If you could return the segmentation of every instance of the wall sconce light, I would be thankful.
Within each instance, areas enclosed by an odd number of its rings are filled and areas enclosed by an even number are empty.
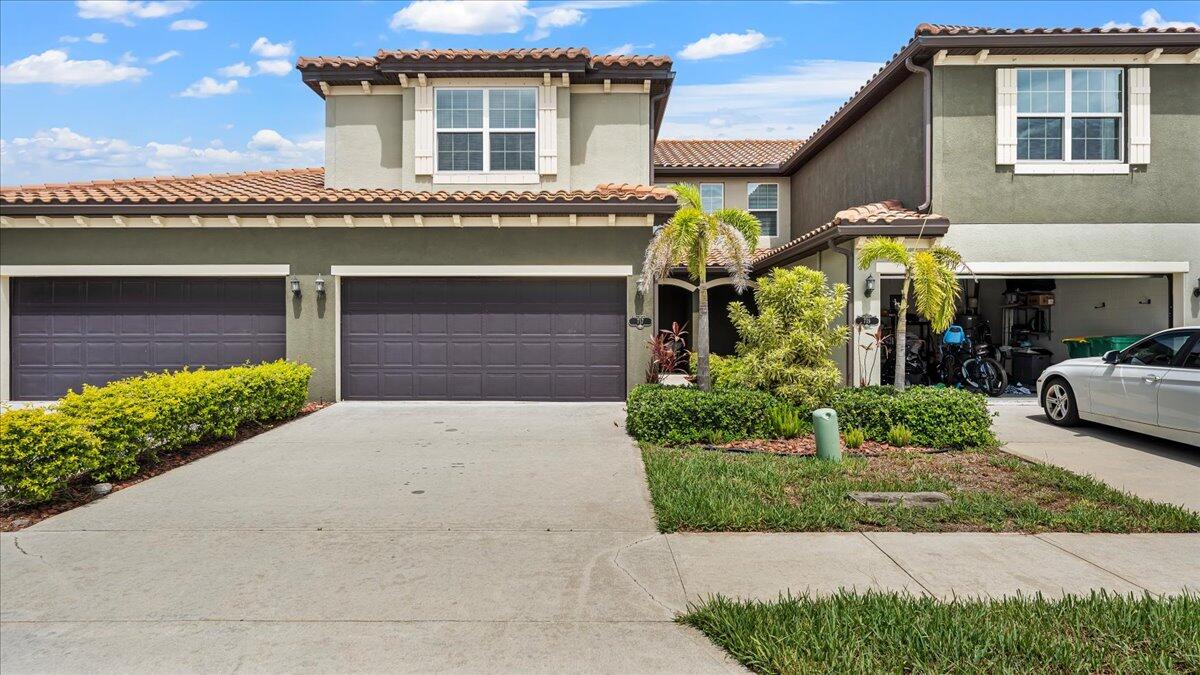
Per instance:
[[[319,274],[314,281],[315,287],[316,292],[319,297],[325,295],[325,281]]]
[[[864,297],[871,297],[876,289],[876,280],[873,275],[869,275],[865,280],[864,291]]]
[[[1192,291],[1193,297],[1200,298],[1200,279],[1198,277],[1196,287]]]
[[[298,278],[293,276],[290,280],[290,286],[292,294],[296,297],[300,297],[302,292],[300,282]]]

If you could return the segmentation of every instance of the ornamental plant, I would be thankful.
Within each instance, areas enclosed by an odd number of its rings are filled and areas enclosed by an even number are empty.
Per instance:
[[[829,287],[825,274],[808,268],[775,268],[760,280],[754,295],[759,312],[755,316],[740,301],[730,304],[730,316],[739,336],[735,357],[712,356],[712,369],[716,386],[750,388],[765,391],[787,400],[802,410],[811,410],[824,404],[841,381],[841,373],[831,358],[832,351],[848,339],[847,327],[832,325],[844,312],[848,286],[839,283]]]

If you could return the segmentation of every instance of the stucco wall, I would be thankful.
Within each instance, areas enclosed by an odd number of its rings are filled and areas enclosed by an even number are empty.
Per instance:
[[[987,223],[1198,222],[1200,215],[1200,67],[1185,65],[1151,66],[1151,163],[1128,175],[1013,175],[1012,167],[995,165],[995,68],[978,66],[944,66],[935,68],[933,94],[934,130],[934,165],[933,210],[956,223]]]
[[[846,264],[845,256],[835,251],[823,250],[792,264],[787,265],[787,267],[806,267],[824,273],[830,286],[839,283],[847,283]],[[838,345],[830,356],[844,374],[848,373],[847,347]],[[846,325],[844,311],[833,324],[836,326]],[[852,246],[851,242],[847,243],[847,247]],[[852,301],[848,297],[848,302]]]
[[[779,176],[750,177],[742,176],[684,176],[656,177],[656,184],[665,187],[675,183],[690,183],[698,186],[702,183],[724,183],[725,207],[748,209],[748,184],[753,183],[777,183],[779,187],[779,221],[778,234],[773,237],[761,237],[758,243],[759,248],[771,248],[787,242],[792,238],[791,217],[791,178]]]
[[[570,143],[571,187],[575,189],[590,189],[601,183],[630,183],[644,185],[650,182],[650,137],[649,94],[612,93],[607,94],[580,94],[571,96]],[[560,144],[560,164],[564,161]]]
[[[806,231],[829,221],[841,209],[887,199],[900,199],[906,206],[915,207],[924,199],[923,164],[923,130],[922,83],[918,76],[910,76],[840,136],[803,165],[791,179],[792,224],[795,232]]]
[[[403,149],[409,146],[402,142],[401,107],[402,99],[412,99],[398,94],[380,94],[368,96],[328,96],[325,102],[326,114],[325,130],[326,186],[335,188],[358,187],[399,187],[402,183]]]
[[[280,229],[192,228],[173,230],[147,229],[4,229],[0,265],[289,264],[306,292],[295,302],[280,280],[281,301],[287,304],[287,358],[309,363],[316,368],[309,393],[315,400],[334,398],[337,307],[330,265],[633,265],[635,276],[627,279],[627,314],[654,315],[652,298],[641,298],[636,291],[636,278],[650,230],[642,227],[548,228],[348,228]],[[630,388],[641,381],[647,364],[649,330],[627,329],[627,377]],[[326,278],[328,292],[325,300],[318,300],[311,281],[319,274]]]

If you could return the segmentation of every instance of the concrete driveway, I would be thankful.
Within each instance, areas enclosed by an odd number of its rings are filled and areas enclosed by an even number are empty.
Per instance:
[[[6,673],[37,671],[496,671],[718,672],[736,669],[704,636],[671,623],[685,596],[666,538],[656,535],[637,450],[624,433],[622,404],[424,404],[342,403],[0,540],[0,670]]]
[[[1106,426],[1086,424],[1070,428],[1057,427],[1049,423],[1035,400],[994,403],[992,408],[998,415],[995,421],[996,433],[1005,444],[1003,450],[1031,460],[1054,464],[1080,474],[1090,475],[1110,485],[1150,500],[1177,504],[1200,512],[1200,449]]]

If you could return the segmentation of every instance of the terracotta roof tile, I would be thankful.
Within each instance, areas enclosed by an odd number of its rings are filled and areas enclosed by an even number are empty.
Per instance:
[[[353,57],[331,56],[299,57],[296,67],[301,70],[331,70],[365,68],[372,68],[385,62],[390,64],[403,63],[418,65],[424,63],[458,63],[462,64],[504,62],[536,63],[540,61],[579,61],[593,67],[620,68],[671,67],[672,61],[669,56],[615,55],[605,55],[593,56],[587,48],[524,48],[497,50],[461,49],[407,50],[379,50],[374,57]]]
[[[914,32],[915,36],[952,35],[1024,35],[1047,34],[1100,34],[1117,33],[1121,34],[1136,33],[1200,33],[1200,29],[1194,26],[1154,28],[1142,27],[1047,27],[1025,28],[1000,28],[973,26],[922,23],[917,26]]]
[[[756,251],[753,261],[756,264],[778,253],[800,246],[817,235],[844,224],[891,224],[899,221],[908,224],[914,221],[925,221],[938,224],[945,224],[948,219],[937,214],[921,212],[906,208],[899,200],[885,200],[878,202],[844,209],[836,213],[832,220],[817,227],[777,247]]]
[[[777,140],[757,139],[737,140],[658,140],[654,149],[654,164],[659,167],[761,167],[778,165],[785,161],[799,148],[803,141],[794,139]]]
[[[175,204],[357,203],[370,202],[413,203],[483,203],[494,202],[517,203],[579,202],[605,201],[674,203],[674,194],[665,188],[628,184],[602,184],[591,190],[525,191],[415,191],[381,188],[359,189],[336,189],[324,187],[324,171],[321,167],[228,174],[209,174],[179,177],[170,176],[60,184],[28,185],[0,188],[0,205],[35,204]]]

